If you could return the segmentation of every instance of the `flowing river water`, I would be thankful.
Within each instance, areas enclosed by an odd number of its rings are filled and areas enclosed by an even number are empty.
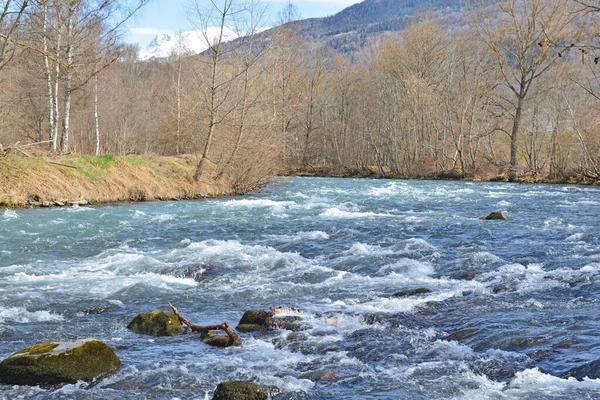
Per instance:
[[[93,207],[0,211],[0,359],[38,342],[94,337],[114,347],[123,364],[121,370],[94,385],[68,385],[58,389],[0,386],[0,398],[113,399],[209,399],[217,383],[228,380],[251,380],[274,391],[276,399],[600,399],[600,380],[560,379],[567,370],[600,358],[600,284],[600,189],[591,187],[483,183],[294,178],[275,182],[264,194],[202,201],[125,204]],[[298,305],[305,330],[242,334],[243,346],[224,349],[210,348],[193,335],[154,338],[127,331],[126,326],[137,313],[168,308],[172,301],[188,319],[203,326],[228,321],[235,327],[245,310]],[[479,218],[493,211],[504,211],[511,219],[507,221],[484,221]],[[414,296],[394,297],[395,292],[424,287],[432,292]],[[203,272],[202,281],[189,272]]]

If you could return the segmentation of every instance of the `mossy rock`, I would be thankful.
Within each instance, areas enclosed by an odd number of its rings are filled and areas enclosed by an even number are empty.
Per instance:
[[[246,333],[251,332],[264,331],[266,328],[263,326],[255,324],[241,324],[236,327],[236,329],[240,332]]]
[[[250,310],[245,312],[242,318],[239,322],[238,326],[241,325],[256,325],[263,326],[269,320],[273,317],[273,313],[268,311],[260,310]]]
[[[178,317],[174,314],[158,310],[148,313],[142,313],[135,317],[130,323],[127,328],[137,333],[155,336],[173,336],[183,334],[185,330]]]
[[[92,381],[100,378],[120,368],[120,361],[112,349],[101,341],[87,339],[70,342],[53,342],[40,344],[18,351],[0,363],[0,382],[11,385],[48,386],[62,384],[73,384],[79,381]]]
[[[501,212],[493,212],[488,215],[489,216],[482,218],[485,220],[507,220],[509,219],[506,215]]]
[[[207,337],[202,340],[205,344],[216,347],[222,348],[229,347],[229,339],[231,339],[227,336],[221,335],[214,335],[216,336],[211,336]],[[231,345],[239,345],[239,342],[236,342]]]
[[[252,382],[244,381],[230,381],[221,383],[218,385],[214,393],[212,400],[268,400],[268,394],[266,390]]]
[[[412,289],[399,292],[395,293],[393,297],[406,297],[419,295],[423,294],[427,294],[432,292],[432,290],[425,288],[419,288],[415,289]]]

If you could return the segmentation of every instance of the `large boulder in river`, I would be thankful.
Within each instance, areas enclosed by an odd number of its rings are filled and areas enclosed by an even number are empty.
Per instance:
[[[135,317],[130,323],[127,328],[137,333],[155,336],[173,336],[181,334],[185,332],[185,330],[177,316],[171,313],[158,310],[147,313],[142,313]]]
[[[252,382],[246,381],[230,381],[221,383],[218,385],[214,393],[212,400],[268,400],[268,394],[266,390]]]
[[[52,342],[35,345],[15,353],[0,363],[0,382],[11,385],[19,385],[44,386],[62,384],[73,384],[79,381],[92,381],[102,377],[120,368],[120,361],[112,349],[103,342],[91,339],[68,342]]]

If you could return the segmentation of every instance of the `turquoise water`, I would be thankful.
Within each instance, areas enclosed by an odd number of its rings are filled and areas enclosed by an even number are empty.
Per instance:
[[[559,379],[566,370],[600,358],[600,319],[598,312],[600,261],[600,192],[599,188],[517,184],[296,178],[276,182],[259,195],[191,202],[169,202],[0,212],[0,357],[43,341],[95,337],[115,347],[123,369],[89,388],[85,384],[64,386],[61,390],[0,386],[0,398],[127,399],[210,398],[217,383],[227,380],[252,380],[275,391],[277,399],[567,399],[600,397],[600,381]],[[235,327],[245,310],[281,306],[298,306],[306,329],[297,335],[278,330],[267,334],[242,334],[243,346],[219,350],[205,345],[192,335],[170,338],[154,338],[130,333],[125,325],[140,312],[167,308],[171,301],[193,322],[206,325],[228,321]],[[425,287],[433,292],[413,297],[392,297],[397,291]],[[481,221],[490,211],[504,211],[510,221]],[[188,271],[205,271],[204,280],[196,282]]]

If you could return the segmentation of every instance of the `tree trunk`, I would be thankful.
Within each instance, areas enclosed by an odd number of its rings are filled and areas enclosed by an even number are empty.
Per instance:
[[[100,152],[100,136],[99,121],[98,102],[99,104],[98,97],[98,89],[99,91],[98,84],[98,75],[97,66],[96,64],[95,69],[94,95],[94,109],[95,131],[95,155],[98,156]]]
[[[510,145],[511,153],[510,157],[509,180],[510,182],[514,182],[516,180],[518,173],[518,143],[519,133],[521,122],[522,116],[523,102],[523,98],[519,97],[517,101],[516,111],[515,113],[511,135],[511,141]]]
[[[72,72],[73,52],[73,26],[74,20],[73,9],[72,6],[69,8],[67,32],[67,44],[66,75],[64,99],[64,110],[63,127],[61,140],[62,148],[62,153],[68,153],[70,148],[69,143],[70,114],[72,95],[72,80],[73,76]]]

